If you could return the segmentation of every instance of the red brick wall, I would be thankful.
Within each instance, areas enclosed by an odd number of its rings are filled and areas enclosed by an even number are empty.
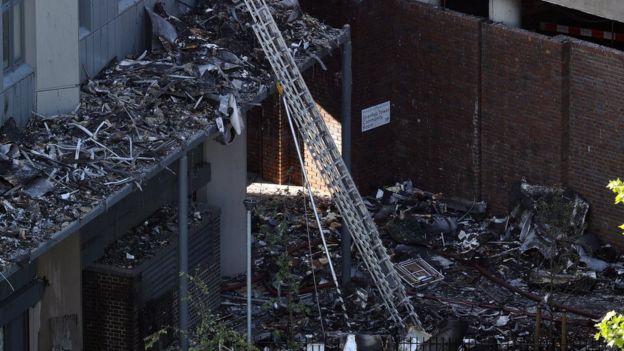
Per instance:
[[[327,70],[322,70],[318,64],[304,74],[304,77],[311,92],[317,103],[317,106],[339,150],[341,150],[342,146],[341,107],[341,61],[339,53],[334,55],[323,60]],[[323,192],[328,191],[321,175],[314,163],[312,157],[306,150],[304,159],[308,176],[313,189]]]
[[[618,51],[584,42],[572,40],[570,54],[570,92],[569,143],[570,147],[569,158],[569,183],[572,188],[581,192],[591,203],[591,231],[602,233],[605,239],[613,243],[619,243],[623,248],[622,236],[617,226],[624,221],[624,207],[612,204],[614,196],[605,186],[609,180],[624,176],[624,101],[621,96],[624,89],[624,53]]]
[[[279,104],[276,97],[271,97],[264,102],[261,108],[254,109],[251,113],[249,119],[248,148],[248,169],[262,177],[263,180],[279,184],[287,184],[302,185],[302,176],[299,162],[283,106]],[[304,77],[312,93],[316,100],[320,111],[339,149],[341,148],[340,95],[341,90],[340,65],[340,56],[325,58],[326,72],[318,64],[305,73]],[[310,155],[301,144],[301,150],[304,154],[304,160],[309,179],[313,189],[320,192],[328,192],[325,184]]]
[[[139,336],[138,322],[139,310],[136,304],[133,281],[132,277],[125,277],[121,275],[112,274],[86,269],[83,273],[83,311],[85,324],[84,329],[84,346],[86,350],[109,350],[113,351],[142,350],[142,345],[138,344]]]
[[[412,3],[400,2],[401,6],[396,9],[396,22],[398,26],[396,42],[397,49],[396,64],[393,65],[392,122],[396,138],[394,142],[395,148],[390,156],[396,163],[393,171],[398,179],[412,179],[419,187],[468,198],[479,197],[478,173],[474,170],[478,165],[478,145],[474,133],[478,133],[479,103],[480,36],[481,19]]]
[[[490,206],[494,211],[503,213],[507,211],[509,191],[513,182],[526,178],[530,183],[547,184],[556,184],[562,181],[562,45],[560,41],[549,39],[544,36],[510,28],[499,25],[488,25],[483,27],[482,52],[482,104],[481,108],[482,122],[482,196],[489,201]]]
[[[590,229],[609,241],[623,243],[617,224],[624,221],[624,209],[613,205],[612,194],[604,187],[609,179],[624,175],[624,144],[620,137],[624,124],[624,101],[620,98],[624,76],[624,53],[564,37],[552,38],[487,22],[483,19],[404,0],[365,0],[358,2],[343,0],[307,0],[302,3],[312,14],[335,26],[351,23],[353,39],[353,174],[362,192],[369,192],[377,185],[411,177],[419,187],[468,198],[475,196],[489,202],[492,213],[507,213],[511,185],[524,178],[531,182],[549,185],[562,184],[580,192],[592,204]],[[364,133],[360,132],[360,114],[362,109],[386,101],[392,102],[392,124]],[[320,80],[310,83],[320,105],[328,106],[322,84],[328,83]]]
[[[301,184],[301,174],[285,111],[277,99],[273,97],[264,101],[261,107],[255,108],[250,112],[248,120],[248,170],[255,173],[266,181],[278,184]]]

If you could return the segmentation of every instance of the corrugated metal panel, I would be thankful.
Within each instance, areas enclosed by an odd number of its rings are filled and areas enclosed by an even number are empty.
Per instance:
[[[105,36],[107,39],[107,52],[106,50],[107,63],[114,59],[116,57],[117,53],[116,54],[117,38],[115,28],[115,24],[114,21],[106,25],[105,30]]]
[[[89,77],[95,77],[115,56],[119,61],[129,55],[136,55],[146,50],[150,42],[149,33],[150,23],[144,9],[145,5],[153,7],[155,0],[128,0],[122,3],[112,0],[90,0],[85,2],[85,7],[90,5],[91,20],[90,33],[81,40],[80,47],[80,62],[81,66],[80,79],[84,81]],[[172,14],[176,14],[178,7],[175,0],[167,0],[166,4]],[[189,3],[193,3],[193,0],[185,0]]]
[[[3,115],[0,121],[0,125],[9,118],[13,118],[19,126],[25,126],[30,116],[33,109],[34,84],[33,82],[34,76],[32,73],[28,73],[18,81],[17,81],[7,88],[2,93],[2,107]]]
[[[88,78],[87,77],[84,65],[86,61],[87,55],[86,39],[82,39],[79,43],[79,62],[80,68],[79,66],[80,82],[84,81]]]
[[[158,257],[147,263],[141,275],[141,299],[145,302],[159,297],[177,287],[179,269],[178,268],[177,235],[172,236],[172,244],[164,250]],[[214,233],[212,233],[210,222],[216,220],[214,215],[209,215],[198,227],[192,228],[189,234],[189,271],[192,275],[193,270],[199,267],[207,268],[211,255],[210,248],[214,243],[210,240]]]
[[[89,77],[89,78],[93,78],[94,76],[94,71],[93,66],[94,68],[93,59],[94,58],[93,51],[93,35],[91,34],[82,39],[85,41],[86,45],[86,50],[85,61],[80,63],[84,66],[84,69]]]
[[[100,0],[93,0],[92,4],[93,10],[93,22],[92,31],[96,31],[100,29],[104,24],[106,21],[106,12],[102,10],[104,10],[104,5],[102,1]]]

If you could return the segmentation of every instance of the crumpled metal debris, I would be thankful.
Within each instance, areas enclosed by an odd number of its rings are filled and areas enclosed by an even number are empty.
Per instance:
[[[145,175],[192,136],[216,127],[217,121],[221,120],[224,139],[231,140],[230,129],[239,135],[244,127],[241,109],[257,104],[273,84],[271,71],[249,25],[250,19],[243,2],[233,0],[201,1],[196,9],[178,18],[168,15],[161,6],[148,10],[156,36],[161,39],[162,47],[132,58],[120,58],[82,86],[81,105],[73,113],[51,117],[36,115],[24,131],[19,130],[11,119],[0,128],[0,271],[49,239],[51,235],[84,216],[106,199],[127,184],[135,184],[139,189]],[[304,14],[287,23],[293,8],[270,1],[286,40],[293,44],[292,51],[298,64],[309,60],[321,50],[332,48],[341,32]],[[220,110],[222,100],[226,101],[225,108]]]
[[[551,259],[556,255],[561,254],[561,250],[572,250],[572,244],[583,234],[585,227],[585,218],[589,209],[589,204],[578,195],[561,188],[531,185],[523,181],[520,185],[520,199],[512,214],[512,218],[517,220],[520,229],[521,253],[536,248],[544,257]]]
[[[550,311],[542,319],[542,328],[556,332],[563,312],[552,307],[565,300],[568,315],[569,340],[592,333],[593,322],[571,311],[578,310],[601,314],[623,304],[624,260],[618,255],[595,256],[606,246],[585,238],[575,243],[586,249],[585,256],[574,249],[565,253],[570,259],[561,272],[554,272],[549,262],[534,250],[521,253],[518,224],[510,217],[487,217],[480,211],[469,210],[474,206],[448,207],[445,196],[416,189],[410,181],[383,188],[377,196],[364,197],[365,203],[382,231],[384,244],[395,263],[422,258],[443,275],[443,280],[414,288],[406,284],[407,292],[414,297],[414,304],[427,330],[435,335],[427,344],[419,346],[423,337],[399,335],[397,339],[399,350],[423,350],[449,347],[449,339],[442,346],[437,338],[453,338],[452,342],[464,340],[478,348],[482,344],[498,344],[505,348],[524,339],[528,344],[535,327],[535,316],[538,309]],[[275,302],[274,308],[258,312],[253,316],[260,340],[272,350],[283,348],[286,340],[275,336],[290,332],[297,340],[322,341],[330,349],[343,347],[348,336],[369,335],[372,341],[377,335],[395,335],[395,331],[388,328],[387,319],[370,278],[357,253],[353,256],[352,283],[342,288],[353,328],[348,329],[335,305],[335,294],[313,230],[311,257],[307,247],[306,209],[300,196],[292,193],[259,197],[254,227],[268,226],[276,229],[287,218],[288,243],[276,243],[261,233],[255,233],[255,299]],[[303,303],[307,310],[302,314],[296,314],[293,323],[288,323],[288,289],[278,281],[276,258],[286,249],[290,258],[288,267],[299,282],[300,294],[291,301]],[[323,223],[330,239],[329,247],[336,266],[340,266],[339,232],[330,228],[341,220],[329,199],[319,200]],[[413,223],[418,240],[407,245],[401,237],[390,234],[388,223]],[[423,233],[422,224],[436,217],[454,219],[454,231]],[[591,264],[586,264],[584,256],[606,261],[609,266],[602,271],[594,270]],[[241,317],[243,306],[229,304],[224,311],[226,315]],[[242,298],[244,293],[228,289],[224,299],[234,301]],[[313,275],[317,278],[318,295],[314,294]],[[320,331],[320,317],[325,325],[325,338]],[[319,318],[316,304],[317,298],[322,312]],[[412,235],[407,224],[404,236]],[[309,205],[307,215],[311,216]]]

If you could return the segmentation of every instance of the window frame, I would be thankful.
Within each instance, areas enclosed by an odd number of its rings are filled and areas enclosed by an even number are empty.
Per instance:
[[[4,14],[9,10],[9,29],[8,38],[9,42],[8,63],[7,67],[4,69],[4,51],[3,54],[3,69],[4,73],[13,71],[18,67],[25,62],[25,35],[24,30],[25,28],[24,23],[25,17],[24,0],[2,0],[0,11],[0,15],[4,18]],[[15,44],[16,40],[14,30],[15,17],[13,12],[12,12],[15,6],[21,6],[20,17],[20,37],[17,39],[20,41],[21,53],[17,60],[15,57]],[[3,33],[3,51],[4,49],[4,37],[5,33]],[[4,22],[3,24],[3,31],[4,29]]]

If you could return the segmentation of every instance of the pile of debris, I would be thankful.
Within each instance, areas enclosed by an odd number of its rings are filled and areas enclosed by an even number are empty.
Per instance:
[[[161,208],[149,217],[142,223],[134,227],[112,244],[106,248],[104,256],[98,259],[97,263],[125,269],[132,269],[153,258],[161,249],[178,240],[179,227],[178,222],[179,214],[177,208],[166,205]],[[188,221],[190,226],[200,223],[202,219],[207,213],[201,206],[193,206],[189,212]]]
[[[18,261],[57,232],[83,217],[109,196],[130,183],[140,188],[142,180],[150,170],[200,132],[205,135],[217,129],[225,143],[244,128],[241,112],[263,99],[273,86],[269,67],[251,29],[251,19],[242,2],[234,0],[206,1],[180,18],[168,15],[160,5],[149,12],[155,37],[153,50],[132,59],[124,59],[112,65],[82,87],[81,104],[72,114],[51,117],[35,116],[24,130],[19,130],[11,119],[0,130],[0,272],[11,262]],[[297,61],[317,60],[320,53],[335,46],[341,32],[299,12],[298,8],[272,1],[276,16]]]
[[[436,337],[464,341],[474,346],[493,345],[499,349],[512,349],[520,345],[532,345],[536,338],[561,340],[561,327],[565,324],[569,345],[576,341],[589,343],[594,331],[594,319],[623,304],[624,259],[609,245],[601,243],[598,238],[585,232],[585,218],[590,205],[576,194],[559,188],[538,186],[522,183],[515,192],[515,209],[505,218],[486,217],[486,204],[449,198],[417,189],[409,181],[380,189],[376,196],[366,197],[365,201],[383,235],[383,240],[407,286],[425,328]],[[382,303],[358,255],[354,254],[351,284],[343,288],[351,325],[342,319],[325,256],[319,246],[319,239],[310,208],[300,195],[282,194],[257,196],[258,206],[254,222],[255,238],[255,312],[256,340],[278,349],[294,342],[301,344],[322,341],[328,344],[346,340],[348,334],[394,335],[395,331],[388,324]],[[330,200],[320,198],[321,213],[334,265],[340,267],[340,218]],[[224,315],[244,316],[242,284],[224,284]],[[282,273],[287,266],[292,276]]]

